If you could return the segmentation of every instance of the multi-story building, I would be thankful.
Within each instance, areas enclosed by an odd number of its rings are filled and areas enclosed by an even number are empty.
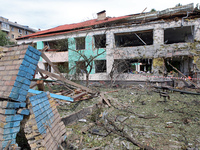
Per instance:
[[[19,37],[31,34],[37,32],[37,30],[30,28],[28,27],[30,26],[25,26],[21,25],[16,22],[12,22],[5,18],[0,16],[0,29],[4,32],[6,32],[8,37],[12,42],[16,42],[16,40],[15,39]]]
[[[50,47],[45,53],[53,63],[66,69],[72,75],[79,73],[85,75],[85,71],[90,73],[89,80],[110,80],[114,78],[117,80],[146,80],[150,73],[157,76],[173,72],[175,68],[180,71],[179,75],[183,74],[187,76],[196,77],[200,68],[199,54],[200,48],[200,11],[198,7],[194,8],[193,4],[187,4],[189,5],[175,7],[161,11],[141,13],[119,17],[106,17],[106,12],[104,11],[97,13],[97,19],[89,20],[84,22],[59,26],[54,28],[42,31],[29,35],[18,38],[18,44],[27,43],[37,43],[37,49],[42,49],[46,44]],[[40,67],[53,72],[52,68],[43,60],[40,63]]]

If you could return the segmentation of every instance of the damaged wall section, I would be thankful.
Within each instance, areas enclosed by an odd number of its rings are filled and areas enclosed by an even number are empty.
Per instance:
[[[0,94],[1,99],[0,104],[0,115],[1,119],[0,134],[0,147],[5,148],[8,143],[17,145],[16,142],[16,136],[20,129],[20,123],[23,119],[23,116],[29,114],[29,112],[26,108],[26,96],[28,92],[30,84],[36,69],[41,53],[37,50],[27,45],[20,45],[22,46],[12,47],[7,50],[3,49],[1,50],[2,57],[0,60],[0,87],[1,85]]]
[[[53,100],[48,92],[47,93],[43,92],[43,93],[29,97],[28,100],[28,108],[30,111],[30,115],[26,121],[24,131],[25,131],[25,135],[32,150],[33,149],[38,149],[55,150],[59,147],[60,143],[66,139],[66,131],[65,126],[62,121],[56,108],[55,101]]]

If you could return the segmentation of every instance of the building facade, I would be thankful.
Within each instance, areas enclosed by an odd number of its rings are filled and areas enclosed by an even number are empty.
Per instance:
[[[111,18],[106,16],[105,11],[103,11],[97,14],[97,19],[90,20],[75,24],[61,26],[47,30],[41,31],[33,34],[18,38],[18,44],[27,43],[37,43],[37,49],[42,49],[46,44],[50,47],[45,53],[53,63],[61,68],[63,67],[68,71],[62,71],[74,76],[76,73],[82,79],[86,79],[86,74],[90,73],[89,80],[137,80],[145,81],[150,75],[159,76],[165,76],[175,71],[173,67],[180,71],[177,76],[181,76],[181,74],[195,78],[197,77],[200,66],[199,56],[200,44],[200,12],[198,8],[194,8],[193,4],[188,4],[188,5],[171,8],[160,11],[143,13]],[[53,72],[53,71],[44,60],[40,60],[40,67]]]
[[[7,33],[7,37],[11,40],[9,41],[16,42],[16,40],[15,39],[19,37],[31,34],[37,32],[37,30],[27,27],[29,26],[25,26],[18,24],[16,23],[18,22],[12,22],[5,18],[0,16],[0,28],[2,31]]]

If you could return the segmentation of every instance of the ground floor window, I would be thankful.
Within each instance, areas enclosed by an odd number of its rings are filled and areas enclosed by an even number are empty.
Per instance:
[[[115,66],[118,73],[151,73],[152,69],[152,59],[128,59],[122,60],[124,59],[119,60],[119,59],[114,61],[115,65],[113,66]]]
[[[106,72],[106,67],[107,69],[106,64],[106,60],[95,60],[95,73],[101,73]]]

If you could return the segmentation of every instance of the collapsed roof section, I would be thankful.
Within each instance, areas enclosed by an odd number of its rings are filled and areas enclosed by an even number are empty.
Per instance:
[[[105,19],[96,19],[88,20],[83,22],[71,24],[67,24],[63,25],[53,28],[35,33],[25,36],[17,38],[17,40],[24,39],[34,38],[39,37],[49,36],[61,34],[87,30],[93,29],[95,28],[108,27],[116,25],[123,25],[124,23],[133,24],[141,23],[158,20],[176,16],[183,16],[187,15],[188,12],[191,12],[190,15],[199,15],[199,11],[194,11],[194,8],[193,3],[187,5],[175,7],[173,8],[169,8],[161,11],[151,12],[142,13],[129,15],[118,17],[105,17]]]

